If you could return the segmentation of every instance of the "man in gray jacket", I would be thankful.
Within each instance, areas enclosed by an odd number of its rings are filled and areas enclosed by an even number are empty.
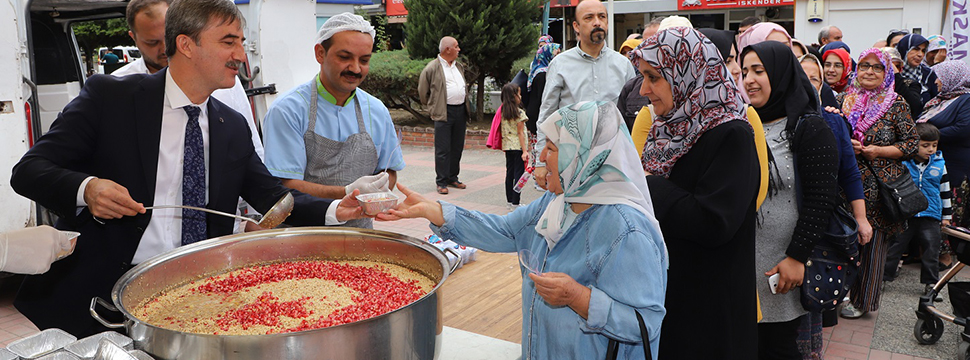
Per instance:
[[[578,46],[562,52],[551,61],[547,71],[546,80],[537,122],[541,124],[553,113],[563,107],[583,101],[610,101],[616,103],[624,83],[636,76],[636,72],[629,59],[606,46],[609,26],[606,7],[598,0],[583,0],[575,7],[576,18],[573,22],[573,28],[579,40]],[[533,175],[538,185],[545,188],[547,171],[544,163],[537,162]],[[545,146],[545,134],[540,130],[537,135],[536,153],[540,153]]]
[[[435,123],[435,164],[437,193],[447,195],[449,186],[464,190],[467,186],[459,181],[460,162],[463,149],[468,110],[465,82],[463,75],[464,68],[456,61],[460,49],[455,38],[447,36],[441,39],[439,45],[439,56],[427,64],[420,75],[418,89],[421,103],[430,109],[431,118]]]

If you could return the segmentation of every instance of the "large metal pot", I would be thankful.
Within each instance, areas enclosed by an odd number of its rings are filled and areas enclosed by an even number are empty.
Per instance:
[[[438,290],[453,269],[442,251],[423,241],[399,234],[381,231],[351,228],[320,227],[270,230],[226,236],[178,248],[149,259],[130,270],[118,280],[112,291],[113,306],[100,298],[92,298],[91,315],[107,327],[125,328],[137,347],[161,359],[429,359],[437,357],[442,329]],[[154,326],[132,316],[132,309],[163,291],[184,283],[226,271],[261,263],[298,259],[367,260],[397,264],[424,274],[437,282],[436,286],[425,296],[405,307],[377,317],[332,327],[291,333],[262,335],[207,335],[187,333]],[[108,323],[96,311],[97,304],[122,313],[126,320],[121,324]]]

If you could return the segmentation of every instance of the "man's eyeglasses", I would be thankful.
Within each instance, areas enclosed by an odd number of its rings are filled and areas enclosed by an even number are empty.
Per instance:
[[[865,72],[871,69],[876,73],[883,73],[885,70],[885,66],[881,64],[875,64],[861,63],[857,65],[858,72]]]
[[[838,69],[842,69],[844,68],[844,64],[840,62],[834,62],[836,63],[830,62],[825,62],[823,65],[823,67],[827,69],[830,68]]]

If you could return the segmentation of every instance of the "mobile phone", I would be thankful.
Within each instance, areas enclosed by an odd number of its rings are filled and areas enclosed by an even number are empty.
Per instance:
[[[779,282],[780,274],[776,273],[776,274],[771,275],[768,279],[769,288],[772,294],[777,294],[777,289]]]

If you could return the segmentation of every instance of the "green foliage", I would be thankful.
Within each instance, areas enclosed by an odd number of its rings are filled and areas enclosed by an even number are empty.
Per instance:
[[[480,85],[476,103],[484,101],[484,79],[489,75],[501,84],[511,79],[513,62],[535,51],[535,42],[540,32],[534,24],[541,16],[541,0],[487,0],[465,1],[443,0],[403,0],[409,14],[405,29],[408,50],[412,58],[429,58],[437,56],[440,39],[445,36],[453,36],[458,40],[461,51],[461,60],[466,66],[466,80]],[[481,119],[482,110],[480,106],[476,111],[476,119]]]
[[[530,54],[515,61],[512,66],[511,69],[513,76],[518,70],[523,70],[527,73],[529,73],[531,69],[531,64],[534,59],[535,55],[534,53],[530,53]]]
[[[375,51],[386,51],[390,49],[390,35],[387,33],[388,19],[386,15],[373,15],[375,16],[368,15],[367,11],[360,6],[355,6],[355,14],[362,17],[373,25],[375,29],[375,40],[374,47]]]
[[[128,29],[127,24],[124,18],[113,18],[114,19],[88,21],[75,23],[72,27],[79,42],[83,42],[93,48],[123,45],[134,45],[133,41],[128,35]]]
[[[112,18],[112,19],[77,22],[72,25],[74,33],[80,47],[82,47],[87,55],[87,63],[89,69],[93,69],[95,56],[94,50],[101,47],[125,46],[126,45],[134,46],[134,42],[128,34],[128,29],[127,24],[124,18]]]
[[[431,59],[411,59],[405,50],[374,52],[369,62],[370,66],[369,72],[360,87],[381,100],[389,108],[399,108],[407,110],[419,118],[429,119],[426,115],[422,114],[411,107],[411,103],[420,103],[417,90],[420,73]]]

